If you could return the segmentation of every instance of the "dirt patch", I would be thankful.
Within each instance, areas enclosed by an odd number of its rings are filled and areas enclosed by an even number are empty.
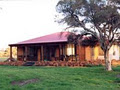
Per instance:
[[[120,74],[118,74],[117,73],[116,78],[114,82],[116,83],[120,83]]]
[[[120,74],[119,74],[115,77],[120,78]]]
[[[38,82],[39,79],[29,79],[31,80],[26,80],[16,81],[12,81],[11,84],[14,85],[22,86],[27,84],[32,83]]]

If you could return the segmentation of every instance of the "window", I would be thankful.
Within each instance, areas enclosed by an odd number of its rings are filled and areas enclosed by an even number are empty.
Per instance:
[[[68,44],[67,47],[67,54],[68,56],[73,55],[75,55],[75,49],[74,44]]]

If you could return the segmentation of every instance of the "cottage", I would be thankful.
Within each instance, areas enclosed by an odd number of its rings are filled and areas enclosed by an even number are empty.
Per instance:
[[[66,61],[75,60],[79,61],[80,60],[91,60],[104,59],[103,56],[104,53],[103,52],[100,47],[101,46],[95,46],[94,48],[90,47],[82,47],[82,46],[69,43],[68,44],[67,37],[69,34],[69,32],[62,32],[62,35],[61,32],[56,32],[58,33],[52,33],[54,34],[47,35],[32,39],[9,45],[10,47],[10,58],[12,58],[12,47],[17,47],[17,60],[22,61],[54,61],[61,60]],[[114,59],[119,60],[120,58],[120,47],[114,44],[110,50],[110,59]]]

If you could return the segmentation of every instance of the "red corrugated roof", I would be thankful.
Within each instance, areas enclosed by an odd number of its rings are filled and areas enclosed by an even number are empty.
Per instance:
[[[32,39],[24,41],[14,44],[10,44],[10,45],[14,45],[27,44],[36,44],[45,43],[49,43],[62,42],[67,42],[67,36],[71,33],[69,32],[59,32],[55,33],[43,36]]]

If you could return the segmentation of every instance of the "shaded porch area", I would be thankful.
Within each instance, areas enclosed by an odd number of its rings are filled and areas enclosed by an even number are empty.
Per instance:
[[[58,43],[60,44],[47,44],[31,45],[19,45],[15,46],[17,47],[17,60],[20,61],[79,61],[80,59],[85,57],[84,55],[80,55],[79,49],[81,48],[74,44],[62,43]],[[14,46],[10,46],[11,50],[10,48],[11,53],[10,51],[10,56],[12,59],[12,47]],[[83,49],[82,51],[84,51]]]

